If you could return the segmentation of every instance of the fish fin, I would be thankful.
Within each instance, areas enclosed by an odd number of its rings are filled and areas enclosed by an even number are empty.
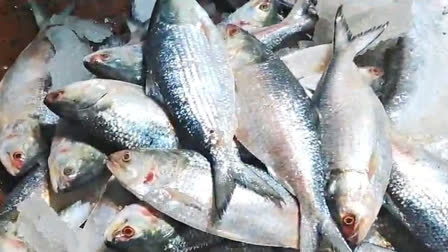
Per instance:
[[[371,154],[368,167],[368,176],[369,180],[372,179],[372,178],[375,174],[380,161],[378,156],[376,152],[375,151]]]
[[[145,87],[145,94],[150,97],[160,105],[165,105],[164,100],[159,87],[157,83],[152,79],[151,74],[148,74],[147,77]]]
[[[350,30],[346,20],[343,14],[342,4],[338,9],[336,13],[335,21],[334,26],[333,49],[334,52],[343,51],[350,51],[354,57],[362,52],[373,42],[382,34],[388,25],[388,21],[384,24],[370,28],[369,30],[365,31],[353,36]]]
[[[50,16],[47,9],[41,4],[37,3],[37,1],[35,0],[33,0],[29,2],[29,3],[33,13],[36,23],[41,30],[48,25],[47,24],[47,23],[50,18]]]
[[[332,245],[332,246],[336,248],[336,251],[343,252],[351,252],[352,250],[347,243],[343,237],[341,233],[333,219],[329,215],[328,217],[324,219],[321,223],[320,228],[320,230],[323,236],[327,238],[327,239]]]
[[[67,7],[64,8],[60,14],[59,12],[59,15],[66,16],[68,16],[72,14],[76,7],[76,1],[74,0],[70,2],[67,6]]]
[[[213,171],[214,198],[214,202],[215,210],[213,214],[212,219],[213,223],[215,223],[222,218],[225,212],[233,194],[236,185],[229,171],[231,169],[227,164],[230,162],[225,162],[221,163],[215,163]]]
[[[135,20],[129,19],[126,20],[126,21],[128,28],[130,32],[130,39],[128,43],[129,44],[133,44],[141,42],[146,34],[148,29],[149,21],[145,22],[146,23],[141,23]]]
[[[166,188],[165,190],[169,193],[171,198],[175,198],[177,202],[178,201],[181,202],[186,205],[193,208],[197,209],[199,211],[203,211],[202,207],[198,204],[197,205],[197,200],[190,196],[184,193],[172,188]]]

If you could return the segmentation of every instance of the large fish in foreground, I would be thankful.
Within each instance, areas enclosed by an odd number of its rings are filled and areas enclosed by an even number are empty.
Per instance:
[[[92,135],[96,137],[101,141],[103,145],[109,145],[110,149],[139,148],[178,148],[178,140],[173,127],[163,109],[155,102],[151,99],[145,96],[142,87],[128,83],[114,80],[93,79],[86,81],[78,82],[71,84],[65,88],[49,93],[46,97],[44,102],[50,109],[63,118],[78,122]]]
[[[365,78],[353,61],[354,57],[362,51],[383,32],[387,24],[376,27],[357,35],[352,35],[344,18],[341,6],[336,13],[334,41],[333,46],[333,56],[317,87],[313,100],[320,112],[320,126],[322,146],[328,160],[331,173],[328,188],[329,198],[334,207],[334,217],[340,225],[344,237],[353,245],[359,244],[366,236],[381,207],[388,182],[392,165],[389,120],[383,107],[370,85],[371,81]]]
[[[210,163],[201,155],[193,151],[171,150],[147,150],[143,151],[120,151],[109,156],[107,166],[122,185],[141,200],[146,202],[161,212],[176,220],[202,231],[230,239],[256,245],[297,248],[299,237],[298,227],[299,223],[297,203],[282,187],[266,174],[249,165],[245,166],[245,171],[251,171],[267,181],[282,196],[284,203],[280,206],[265,198],[243,187],[237,186],[225,213],[217,224],[211,225],[209,220],[213,210],[213,183]]]
[[[394,164],[388,189],[388,199],[386,206],[390,212],[400,219],[403,224],[410,230],[413,235],[423,243],[432,251],[446,251],[448,245],[448,163],[436,156],[421,148],[410,145],[403,139],[393,137],[393,158]]]
[[[237,183],[275,200],[280,200],[279,194],[268,184],[254,173],[246,168],[239,158],[236,146],[233,140],[237,124],[235,110],[235,92],[233,75],[228,62],[222,35],[199,4],[192,0],[168,0],[157,2],[144,51],[146,64],[148,68],[148,75],[146,79],[146,90],[150,95],[152,90],[159,88],[168,109],[177,125],[178,132],[185,140],[182,144],[203,154],[211,164],[213,175],[215,216],[211,219],[214,223],[223,215]]]
[[[300,206],[301,221],[300,226],[300,250],[305,251],[316,251],[319,245],[319,234],[324,234],[340,251],[350,251],[332,218],[325,199],[324,192],[326,183],[325,176],[328,167],[322,154],[316,125],[317,115],[305,91],[283,62],[277,56],[254,37],[236,26],[229,25],[227,31],[227,46],[231,56],[231,62],[236,80],[238,112],[238,124],[237,138],[244,146],[267,166],[271,174],[284,184],[289,185],[298,199]]]

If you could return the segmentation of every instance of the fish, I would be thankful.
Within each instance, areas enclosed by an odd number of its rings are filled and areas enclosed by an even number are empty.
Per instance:
[[[232,24],[237,25],[243,28],[249,32],[254,31],[260,28],[278,23],[281,21],[279,16],[277,14],[278,10],[274,0],[250,0],[231,14],[225,19],[220,23],[218,24],[218,28],[224,31],[227,24]]]
[[[179,134],[183,136],[183,145],[188,149],[196,150],[202,154],[210,161],[213,172],[214,198],[215,213],[211,221],[215,223],[219,221],[223,215],[237,183],[277,201],[281,199],[277,192],[258,176],[250,171],[246,171],[244,165],[238,157],[238,151],[233,140],[237,125],[235,109],[235,92],[233,75],[229,65],[222,36],[205,11],[195,0],[168,0],[157,2],[150,24],[150,28],[144,48],[144,56],[148,69],[146,81],[146,93],[151,95],[151,91],[158,88]]]
[[[386,111],[391,119],[393,127],[402,134],[407,135],[416,145],[420,145],[427,150],[448,160],[447,146],[448,142],[446,126],[448,122],[446,118],[440,116],[446,109],[448,92],[446,76],[443,66],[447,64],[448,54],[448,39],[446,35],[448,17],[444,11],[447,6],[446,1],[432,0],[427,2],[413,1],[411,11],[412,17],[410,30],[398,40],[397,46],[386,53],[385,79],[387,90],[383,101]]]
[[[385,205],[388,211],[402,222],[412,234],[416,238],[426,246],[430,251],[445,251],[448,246],[448,218],[447,214],[448,208],[447,202],[448,194],[447,184],[448,180],[448,164],[445,160],[418,146],[415,146],[406,141],[406,137],[398,135],[393,137],[392,153],[393,151],[393,167],[389,185],[387,191],[387,199]]]
[[[395,251],[395,250],[379,246],[378,245],[365,242],[366,243],[363,243],[357,247],[356,248],[354,251],[357,252],[391,252]]]
[[[322,146],[329,163],[330,175],[327,191],[334,217],[339,224],[343,235],[352,246],[361,243],[367,234],[375,219],[380,209],[387,186],[392,166],[389,119],[381,103],[370,86],[371,80],[363,75],[353,61],[354,57],[382,34],[388,23],[375,27],[357,35],[352,35],[342,13],[342,5],[337,10],[335,21],[335,30],[333,46],[333,56],[313,95],[313,103],[318,108]]]
[[[144,84],[142,44],[138,42],[137,44],[125,45],[117,47],[102,49],[86,56],[83,61],[86,68],[97,76],[110,79],[120,80],[140,85]]]
[[[51,185],[54,192],[64,192],[69,191],[89,183],[100,175],[106,168],[106,160],[107,156],[89,143],[93,142],[91,137],[83,131],[83,128],[76,124],[62,120],[58,123],[55,134],[52,140],[50,153],[48,161]]]
[[[277,49],[280,46],[286,41],[298,34],[305,34],[313,29],[318,19],[317,14],[315,1],[311,0],[307,0],[303,1],[296,1],[296,2],[288,15],[282,22],[262,28],[254,32],[254,35],[264,44],[271,50]]]
[[[332,218],[324,197],[326,181],[325,174],[328,168],[322,152],[316,123],[318,115],[304,89],[282,61],[270,50],[253,36],[236,26],[228,25],[226,41],[236,82],[238,114],[238,126],[236,137],[244,146],[267,166],[269,173],[283,184],[288,184],[299,201],[301,217],[300,228],[300,251],[316,251],[319,243],[319,232],[328,238],[332,244],[342,251],[351,251],[347,245]]]
[[[92,80],[77,82],[71,84],[62,89],[51,92],[45,98],[44,103],[55,113],[63,118],[78,122],[88,133],[97,138],[103,145],[115,150],[131,148],[178,148],[178,139],[171,123],[165,111],[154,101],[145,96],[142,87],[125,82],[113,80],[99,79],[92,79]]]
[[[0,235],[10,234],[14,234],[17,228],[15,224],[19,214],[17,210],[17,205],[27,199],[35,195],[41,196],[46,202],[49,202],[48,177],[48,166],[38,166],[25,175],[16,187],[9,193],[5,199],[4,204],[0,208]]]
[[[206,158],[196,152],[185,150],[154,150],[126,150],[117,152],[109,156],[107,166],[112,173],[123,186],[141,200],[149,204],[159,211],[178,221],[205,232],[232,240],[244,242],[249,244],[278,247],[297,248],[299,236],[298,229],[299,219],[297,203],[282,186],[277,183],[267,174],[247,164],[245,170],[251,170],[266,181],[281,194],[284,202],[281,206],[239,185],[236,186],[233,196],[221,221],[212,226],[210,222],[210,216],[213,211],[213,183],[210,163]]]
[[[110,247],[129,252],[136,251],[152,251],[156,252],[169,251],[177,252],[186,251],[197,250],[218,244],[224,239],[195,229],[178,222],[166,216],[147,205],[141,204],[133,204],[127,206],[116,215],[107,228],[104,235],[106,244]]]

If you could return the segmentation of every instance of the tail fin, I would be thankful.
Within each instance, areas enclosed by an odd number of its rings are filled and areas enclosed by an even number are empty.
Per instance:
[[[349,51],[354,57],[359,54],[363,51],[382,34],[388,25],[388,22],[379,26],[373,27],[368,30],[353,36],[343,15],[342,10],[342,4],[338,9],[336,14],[334,26],[333,50],[334,52],[341,51]]]
[[[129,44],[136,44],[141,42],[146,34],[148,29],[149,21],[145,22],[146,23],[141,23],[138,21],[130,19],[129,18],[126,22],[131,35],[130,34],[130,39],[128,43]]]
[[[36,0],[33,0],[29,2],[29,3],[31,7],[36,23],[41,30],[45,27],[47,23],[50,18],[50,16],[47,9],[41,4],[37,3]]]

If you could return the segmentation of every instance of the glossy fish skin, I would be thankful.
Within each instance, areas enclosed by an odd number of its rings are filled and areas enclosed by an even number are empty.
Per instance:
[[[394,164],[388,189],[389,200],[386,205],[389,211],[400,219],[403,224],[410,230],[413,235],[423,243],[432,251],[445,251],[448,246],[448,190],[446,186],[448,182],[448,163],[436,156],[418,147],[407,144],[405,140],[395,138],[393,142],[393,156]]]
[[[145,96],[141,87],[136,85],[120,81],[96,79],[86,81],[78,82],[71,84],[63,89],[49,93],[45,99],[45,104],[54,112],[63,118],[79,122],[90,134],[98,138],[105,145],[115,149],[136,148],[177,148],[178,144],[178,140],[173,128],[166,114],[160,106],[151,99]]]
[[[237,27],[229,25],[227,31],[227,43],[228,49],[231,54],[231,61],[236,79],[239,127],[237,133],[237,138],[247,149],[261,160],[268,168],[271,174],[284,184],[288,184],[293,190],[300,203],[301,220],[300,229],[300,249],[304,251],[316,251],[319,242],[318,237],[321,231],[336,246],[342,251],[350,251],[332,218],[325,200],[324,193],[326,183],[324,174],[328,169],[322,154],[316,124],[317,114],[303,88],[286,66],[277,56],[254,37]]]
[[[133,204],[127,206],[116,215],[108,227],[105,232],[106,244],[111,247],[119,249],[126,252],[149,251],[158,252],[169,251],[178,252],[195,250],[217,244],[223,240],[223,239],[192,228],[171,219],[147,205],[139,204]]]
[[[20,176],[24,174],[36,164],[36,159],[46,155],[48,151],[48,144],[44,138],[39,122],[45,109],[42,103],[43,98],[50,85],[48,63],[55,53],[51,44],[45,36],[45,31],[41,31],[37,36],[19,56],[13,66],[11,66],[1,81],[0,90],[0,161],[11,175],[16,176]]]
[[[49,201],[48,182],[47,184],[48,174],[48,167],[44,166],[45,167],[39,166],[29,172],[20,182],[8,195],[5,200],[4,203],[0,209],[0,234],[15,232],[14,224],[18,216],[17,205],[21,202],[36,194],[40,194],[45,200]]]
[[[336,13],[333,56],[321,80],[313,97],[313,101],[316,105],[320,114],[320,127],[323,150],[328,160],[331,173],[328,188],[329,200],[334,206],[333,216],[340,225],[344,237],[353,245],[359,244],[366,236],[381,207],[388,182],[392,165],[389,120],[381,103],[370,86],[371,82],[358,68],[353,62],[353,58],[363,50],[383,32],[387,24],[373,28],[356,36],[352,35],[342,14],[342,6]]]
[[[318,19],[317,17],[317,13],[315,9],[315,3],[311,0],[306,0],[304,1],[297,1],[288,16],[281,22],[261,29],[253,33],[257,38],[271,50],[275,49],[285,41],[295,35],[299,33],[304,33],[309,31],[313,29]]]
[[[185,146],[201,153],[208,159],[212,166],[214,182],[214,199],[216,212],[212,219],[213,223],[218,221],[223,214],[235,188],[235,183],[239,183],[253,190],[274,200],[279,200],[279,195],[264,181],[258,176],[250,171],[244,171],[245,167],[239,158],[236,146],[233,139],[237,125],[235,111],[235,97],[234,80],[228,61],[222,35],[199,4],[193,0],[169,0],[157,2],[154,12],[144,52],[148,71],[146,90],[152,90],[156,84],[159,88],[164,100],[177,126],[177,130],[185,137]]]
[[[249,32],[253,31],[259,28],[271,25],[280,22],[279,18],[277,14],[277,7],[275,1],[271,0],[250,0],[231,14],[217,26],[221,29],[225,30],[226,25],[231,24],[237,25],[243,28]]]
[[[84,58],[84,66],[98,77],[120,80],[140,85],[144,85],[143,63],[142,43],[136,43],[138,44],[127,45],[99,50],[89,55]]]
[[[284,202],[281,207],[257,194],[240,186],[236,187],[235,192],[220,222],[212,226],[209,221],[210,216],[213,212],[213,184],[210,163],[202,156],[196,152],[177,150],[148,150],[144,151],[120,151],[109,156],[107,166],[122,185],[140,199],[174,219],[202,231],[233,240],[259,245],[297,248],[299,236],[298,229],[298,210],[296,201],[277,183],[265,173],[257,170],[250,166],[246,166],[246,170],[252,171],[267,181],[282,197]]]
[[[100,174],[106,167],[106,155],[99,150],[89,144],[90,136],[84,132],[82,127],[75,125],[71,122],[61,120],[57,126],[55,135],[52,141],[50,153],[48,160],[50,175],[50,179],[52,187],[55,192],[63,192],[72,190],[89,182]]]
[[[448,6],[447,2],[442,0],[414,1],[411,9],[413,18],[411,27],[407,34],[400,38],[396,49],[390,55],[386,69],[386,86],[391,87],[389,95],[384,101],[384,105],[395,129],[409,136],[415,141],[423,144],[425,149],[448,160],[448,146],[447,117],[439,115],[446,113],[448,90],[446,74],[444,66],[448,64],[448,38],[446,34],[448,23],[448,17],[444,11]]]

